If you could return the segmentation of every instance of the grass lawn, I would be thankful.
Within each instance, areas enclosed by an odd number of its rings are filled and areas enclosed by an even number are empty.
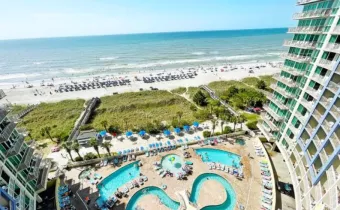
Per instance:
[[[181,87],[171,90],[171,92],[177,94],[181,94],[185,93],[187,89],[184,87]]]
[[[96,110],[93,116],[91,124],[97,130],[105,128],[100,123],[105,120],[108,122],[108,125],[118,125],[123,130],[138,129],[144,127],[147,123],[157,121],[159,122],[166,121],[169,125],[173,119],[177,117],[176,113],[182,110],[183,114],[182,119],[192,123],[195,119],[193,115],[193,111],[190,110],[191,103],[182,97],[168,92],[169,91],[147,91],[126,93],[110,96],[102,97],[100,106]]]
[[[247,118],[247,122],[249,122],[256,121],[260,119],[260,115],[246,112],[241,113]]]
[[[51,127],[51,133],[50,131],[52,137],[67,137],[73,128],[76,121],[79,117],[84,108],[83,105],[85,101],[83,100],[66,100],[61,102],[53,103],[42,103],[36,108],[28,114],[19,122],[18,127],[22,127],[29,131],[34,139],[39,140],[49,138],[46,136],[42,136],[40,132],[41,128],[46,126]]]
[[[261,80],[260,79],[256,77],[248,77],[241,80],[241,81],[246,84],[253,87],[256,87],[257,82]]]
[[[216,92],[217,95],[219,96],[224,92],[230,87],[234,85],[235,86],[239,88],[246,88],[247,86],[241,82],[233,80],[229,80],[231,81],[217,81],[209,83],[208,86],[209,87]]]

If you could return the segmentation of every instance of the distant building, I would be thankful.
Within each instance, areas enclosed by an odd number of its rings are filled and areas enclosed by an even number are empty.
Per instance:
[[[274,147],[279,149],[283,157],[293,184],[296,204],[295,209],[299,210],[320,209],[334,210],[340,208],[340,124],[340,68],[339,64],[340,50],[340,0],[298,0],[297,4],[303,6],[302,11],[293,16],[298,22],[297,27],[287,29],[292,35],[292,40],[286,40],[283,44],[289,48],[288,53],[283,54],[284,62],[281,72],[274,76],[275,82],[270,86],[273,90],[272,94],[268,95],[269,103],[264,108],[266,112],[262,117],[262,121],[257,125],[268,141],[272,142]]]
[[[7,111],[0,109],[0,187],[5,190],[7,194],[0,194],[0,205],[6,204],[6,201],[10,203],[12,198],[14,198],[16,202],[16,209],[21,210],[36,210],[36,201],[41,202],[42,200],[38,194],[46,189],[48,175],[50,168],[52,162],[48,159],[43,159],[43,155],[37,151],[34,150],[34,142],[25,142],[23,135],[16,130],[16,125],[7,118]]]
[[[89,130],[85,131],[80,131],[79,134],[76,139],[80,145],[84,146],[88,145],[90,139],[92,138],[96,138],[98,141],[97,136],[97,132],[94,130]]]

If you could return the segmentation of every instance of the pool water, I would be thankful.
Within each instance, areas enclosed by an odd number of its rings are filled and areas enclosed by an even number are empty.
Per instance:
[[[164,170],[169,170],[171,173],[176,174],[181,173],[183,172],[182,167],[183,165],[184,167],[184,160],[179,156],[174,154],[171,154],[164,156],[161,161],[161,165]]]
[[[222,204],[218,205],[212,205],[203,207],[201,210],[230,210],[234,209],[236,202],[236,194],[234,190],[228,181],[221,176],[213,173],[204,173],[206,174],[202,174],[195,179],[192,189],[191,194],[189,199],[191,203],[197,204],[202,186],[205,181],[210,180],[215,180],[219,182],[223,186],[225,191],[226,191],[227,198]]]
[[[136,178],[140,175],[140,169],[138,165],[138,161],[136,161],[120,168],[101,181],[98,185],[98,188],[100,196],[97,201],[98,205],[101,206],[108,200],[117,189],[118,188],[124,185],[132,180]]]
[[[136,192],[131,198],[126,207],[126,210],[135,210],[140,199],[142,199],[144,196],[151,195],[157,196],[164,205],[168,208],[172,210],[178,210],[179,206],[180,208],[180,203],[171,199],[163,190],[159,188],[154,186],[149,186],[151,187],[146,187]]]
[[[201,149],[197,149],[195,150],[198,155],[200,155],[203,162],[214,162],[226,165],[232,167],[239,168],[240,166],[240,161],[241,157],[240,156],[230,152],[222,150],[216,149],[207,148],[203,148]]]
[[[243,139],[236,139],[236,143],[242,146],[245,145],[245,140]]]

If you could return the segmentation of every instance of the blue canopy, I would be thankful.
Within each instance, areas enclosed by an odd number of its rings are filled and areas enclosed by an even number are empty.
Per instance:
[[[170,136],[171,132],[168,130],[164,130],[164,132],[163,132],[165,136]]]
[[[106,132],[107,134],[106,130],[102,130],[104,131],[100,131],[99,133],[102,137],[106,136]]]
[[[127,131],[126,134],[127,137],[129,137],[133,135],[133,133],[131,131]]]
[[[174,128],[174,132],[178,134],[179,133],[181,132],[180,128]]]
[[[146,131],[145,130],[141,130],[139,133],[140,136],[144,136],[146,133]]]
[[[190,126],[186,125],[184,125],[183,128],[185,131],[189,131],[190,130]]]
[[[196,127],[200,126],[198,125],[200,124],[196,121],[192,124]]]
[[[140,148],[141,151],[144,151],[144,147],[142,145]]]

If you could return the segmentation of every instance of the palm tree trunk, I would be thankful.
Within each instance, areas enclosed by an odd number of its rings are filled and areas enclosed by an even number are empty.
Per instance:
[[[236,128],[236,123],[234,123],[234,133]]]
[[[79,152],[80,151],[76,151],[79,157],[82,158]]]
[[[74,161],[72,156],[71,153],[72,152],[68,152],[69,155],[72,161]]]
[[[108,153],[110,157],[111,155],[110,150],[107,148],[106,149]]]
[[[99,158],[101,157],[99,151],[100,150],[96,150]]]

